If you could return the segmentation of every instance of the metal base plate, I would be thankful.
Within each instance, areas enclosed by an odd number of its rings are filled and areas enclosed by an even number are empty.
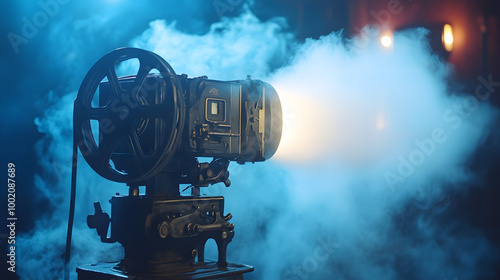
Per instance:
[[[255,270],[252,266],[241,264],[237,264],[229,263],[227,268],[219,268],[213,260],[199,264],[192,265],[196,270],[191,272],[187,272],[178,274],[160,275],[149,276],[133,275],[127,275],[114,268],[119,263],[103,263],[84,265],[77,267],[78,279],[81,280],[120,280],[124,279],[135,280],[152,280],[175,279],[182,279],[186,280],[199,279],[210,279],[233,280],[243,280],[243,274]]]

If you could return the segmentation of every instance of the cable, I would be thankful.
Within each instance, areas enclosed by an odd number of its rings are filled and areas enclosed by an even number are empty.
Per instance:
[[[73,134],[73,149],[72,168],[71,183],[70,206],[69,213],[67,234],[66,243],[65,257],[64,276],[64,280],[69,280],[69,266],[71,255],[71,243],[73,226],[74,216],[75,203],[76,189],[77,163],[78,153],[78,149],[76,143],[76,138]]]

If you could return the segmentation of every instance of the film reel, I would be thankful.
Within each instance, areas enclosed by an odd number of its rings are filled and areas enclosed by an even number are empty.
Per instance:
[[[149,51],[133,48],[122,48],[113,51],[104,56],[94,64],[85,77],[80,88],[74,104],[74,136],[77,144],[83,156],[93,170],[103,177],[113,181],[131,183],[144,181],[160,172],[171,159],[178,148],[184,125],[185,108],[180,81],[172,68],[163,58]],[[139,62],[139,68],[135,75],[124,77],[117,77],[116,66],[123,62],[136,58]],[[101,86],[106,86],[110,95],[103,97]],[[95,126],[90,125],[92,121],[98,122],[98,132]],[[120,162],[127,162],[118,166],[117,161],[121,157]],[[160,73],[151,74],[154,68]],[[144,133],[150,133],[145,137],[141,137]]]

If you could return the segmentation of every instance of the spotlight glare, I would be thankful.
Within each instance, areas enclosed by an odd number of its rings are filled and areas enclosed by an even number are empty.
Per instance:
[[[381,44],[385,47],[387,48],[391,46],[392,45],[392,41],[391,37],[387,35],[383,35],[380,40]]]
[[[446,50],[446,51],[451,52],[453,48],[453,44],[454,40],[453,35],[453,30],[451,25],[449,24],[445,24],[443,28],[442,38],[442,42],[444,47]]]

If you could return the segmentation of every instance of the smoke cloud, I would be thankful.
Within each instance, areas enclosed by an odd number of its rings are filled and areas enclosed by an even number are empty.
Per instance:
[[[364,38],[347,38],[340,32],[298,44],[284,29],[286,21],[282,18],[262,22],[248,11],[240,16],[213,24],[206,34],[191,34],[180,31],[175,24],[161,20],[153,21],[143,34],[131,40],[131,45],[156,52],[167,60],[178,73],[186,73],[191,76],[206,75],[214,79],[243,79],[249,74],[272,84],[278,91],[284,110],[284,131],[281,145],[275,157],[270,162],[230,166],[232,185],[229,189],[217,185],[206,190],[206,194],[226,196],[226,212],[233,213],[237,233],[228,250],[230,260],[256,266],[255,271],[247,275],[245,279],[488,279],[497,257],[492,246],[479,230],[466,223],[450,219],[446,211],[453,200],[453,194],[462,193],[470,180],[477,179],[468,166],[471,155],[485,140],[497,111],[488,105],[487,98],[454,91],[449,84],[453,69],[431,53],[426,40],[426,30],[418,29],[395,34],[393,49],[383,49],[377,41]],[[41,220],[34,230],[19,237],[20,273],[22,279],[60,278],[69,197],[72,103],[77,93],[71,92],[56,102],[49,97],[46,104],[49,109],[35,122],[45,137],[37,146],[40,162],[45,171],[37,177],[35,184],[38,189],[51,194],[54,214]],[[80,157],[73,251],[72,269],[83,263],[119,260],[122,253],[119,245],[100,244],[96,233],[85,226],[86,215],[93,213],[92,201],[100,201],[105,211],[110,213],[108,199],[117,192],[125,192],[127,187],[99,178]]]
[[[245,79],[249,74],[258,77],[267,77],[272,67],[280,66],[285,60],[288,49],[293,38],[291,34],[284,32],[283,29],[286,25],[286,21],[282,18],[275,18],[263,23],[254,15],[248,12],[237,18],[224,18],[219,22],[212,25],[207,33],[202,35],[188,34],[179,31],[176,27],[176,22],[167,23],[163,20],[157,20],[150,23],[150,28],[137,38],[132,41],[132,46],[149,50],[158,54],[168,61],[177,73],[185,73],[191,76],[200,76],[209,75],[210,78],[224,80]]]

